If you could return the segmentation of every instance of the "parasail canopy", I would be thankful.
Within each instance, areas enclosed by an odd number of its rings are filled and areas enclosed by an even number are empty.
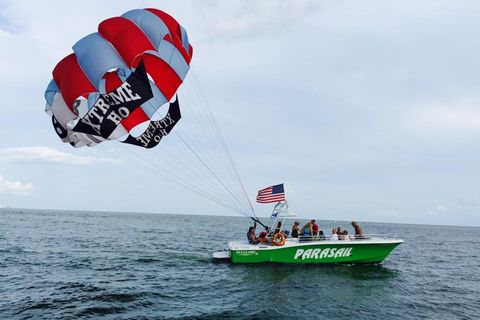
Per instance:
[[[73,53],[61,60],[52,71],[53,78],[45,91],[46,111],[52,118],[53,127],[61,139],[75,147],[92,146],[107,140],[118,140],[122,142],[148,148],[156,146],[164,136],[170,132],[181,117],[178,99],[174,96],[189,71],[193,50],[189,42],[186,30],[172,17],[161,10],[149,8],[131,10],[121,16],[103,20],[98,27],[98,31],[86,36],[73,45]]]

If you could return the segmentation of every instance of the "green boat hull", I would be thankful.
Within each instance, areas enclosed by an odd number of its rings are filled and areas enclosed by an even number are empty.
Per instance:
[[[230,259],[232,263],[262,263],[266,262],[283,263],[308,264],[355,263],[381,263],[403,240],[357,240],[355,241],[330,241],[308,242],[301,243],[297,242],[288,242],[283,246],[279,247],[267,245],[251,245],[241,242],[231,242],[229,245]]]

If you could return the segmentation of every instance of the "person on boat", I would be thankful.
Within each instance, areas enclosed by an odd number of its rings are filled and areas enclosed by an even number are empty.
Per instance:
[[[259,243],[268,243],[267,232],[264,231],[259,234],[258,239]]]
[[[319,228],[314,219],[311,220],[312,230],[312,234],[313,236],[317,236],[318,234]]]
[[[289,234],[289,231],[287,230],[282,230],[283,223],[281,222],[283,221],[278,221],[276,226],[275,229],[274,228],[272,233],[271,229],[268,233],[268,236],[269,238],[274,236],[275,235],[279,233],[282,233],[286,238]]]
[[[318,239],[322,241],[326,240],[326,238],[323,231],[324,230],[320,230],[318,234]]]
[[[312,226],[311,222],[308,222],[301,230],[300,234],[301,236],[299,239],[300,242],[311,241],[313,233]]]
[[[334,228],[332,230],[332,237],[329,239],[332,241],[338,241],[339,239],[338,235],[337,234],[337,230],[338,229]]]
[[[255,228],[252,226],[251,225],[247,234],[247,238],[249,243],[252,244],[258,244],[259,242],[255,234]]]
[[[363,234],[363,230],[356,221],[352,221],[351,225],[354,227],[355,233],[355,239],[365,239],[364,232]]]
[[[348,232],[347,230],[343,230],[342,233],[342,237],[341,239],[339,238],[341,240],[351,240],[350,235],[349,237]]]
[[[338,240],[344,240],[343,231],[341,228],[342,227],[337,227],[336,230],[336,234],[338,238]]]
[[[300,230],[299,226],[299,222],[297,221],[295,221],[293,227],[292,225],[291,236],[293,238],[298,238],[299,234],[299,230]]]
[[[312,236],[313,234],[312,224],[313,223],[309,222],[302,228],[301,232],[302,236]]]
[[[275,229],[274,228],[274,233],[273,233],[274,235],[283,231],[281,231],[282,226],[282,222],[280,221],[279,220]]]

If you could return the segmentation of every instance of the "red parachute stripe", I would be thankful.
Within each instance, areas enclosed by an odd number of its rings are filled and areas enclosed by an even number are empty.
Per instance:
[[[121,125],[129,132],[132,128],[141,123],[149,120],[148,116],[145,113],[141,107],[138,107],[126,118],[121,121]],[[108,93],[119,87],[123,83],[116,72],[109,72],[105,74],[104,78],[106,82],[105,87],[106,92]]]
[[[132,67],[134,61],[137,56],[142,54],[145,50],[155,50],[155,49],[146,35],[130,20],[122,17],[115,17],[103,21],[99,24],[98,29],[99,33],[108,41],[111,43],[128,66]]]
[[[148,8],[144,10],[146,10],[153,13],[161,19],[166,25],[170,33],[173,37],[173,42],[172,42],[182,55],[187,63],[188,65],[191,60],[191,55],[193,50],[190,44],[189,47],[189,52],[186,51],[182,44],[181,39],[182,38],[181,33],[181,29],[179,24],[173,17],[166,13],[160,10],[153,8]],[[171,40],[166,37],[164,39],[168,41]]]
[[[189,65],[193,55],[193,46],[192,48],[191,44],[189,44],[189,49],[188,56],[189,56],[188,60],[186,60]]]
[[[155,84],[168,100],[172,98],[179,86],[181,85],[182,81],[178,76],[174,70],[165,62],[161,59],[155,56],[148,54],[143,54],[143,60],[148,73],[154,80]]]
[[[123,82],[122,81],[115,70],[111,72],[107,72],[103,77],[104,80],[105,78],[105,89],[106,93],[109,93],[120,86]]]
[[[73,103],[78,97],[86,95],[92,92],[96,92],[95,88],[84,74],[76,58],[75,54],[72,53],[60,61],[55,67],[52,73],[55,81],[69,109],[73,112]]]
[[[181,39],[181,33],[180,26],[176,20],[173,17],[166,13],[160,10],[153,8],[148,8],[144,9],[154,14],[160,18],[165,24],[169,30],[169,31],[171,35],[175,35],[176,37]]]
[[[131,129],[139,124],[144,122],[150,120],[141,107],[137,107],[128,117],[121,121],[121,125],[123,125],[127,131],[130,131]]]

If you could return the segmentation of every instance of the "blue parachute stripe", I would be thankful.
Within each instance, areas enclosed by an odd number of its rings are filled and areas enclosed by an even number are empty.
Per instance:
[[[169,64],[174,69],[177,74],[182,80],[182,82],[185,78],[189,70],[189,66],[185,61],[182,54],[175,48]]]
[[[99,83],[98,88],[98,92],[102,94],[106,94],[106,80],[102,78]]]
[[[127,78],[131,75],[132,71],[129,69],[119,69],[117,72],[118,77],[120,78],[122,82],[126,81]],[[132,68],[132,70],[135,70],[137,68]]]
[[[189,44],[188,35],[185,29],[181,26],[180,25],[182,40],[182,45],[186,51],[188,54],[189,52]]]
[[[54,97],[57,92],[60,92],[58,86],[54,80],[52,79],[48,85],[46,90],[44,94],[46,100],[49,105],[52,105],[53,103]]]
[[[169,34],[169,30],[163,21],[157,16],[151,12],[146,10],[140,9],[136,9],[127,12],[121,16],[128,19],[137,25],[148,38],[151,42],[154,47],[157,49],[165,36],[165,35]]]
[[[132,70],[130,69],[119,69],[117,72],[117,74],[120,78],[123,81],[127,80],[128,76],[129,78],[132,73]],[[137,68],[131,68],[134,70]]]
[[[88,96],[88,110],[92,109],[97,100],[99,99],[100,95],[101,94],[94,92],[96,93],[90,93]]]
[[[73,50],[76,56],[77,60],[83,71],[87,77],[97,90],[103,76],[108,70],[118,68],[123,68],[127,69],[128,67],[110,43],[97,33],[93,33],[78,41],[73,47]]]
[[[189,69],[189,66],[184,59],[182,55],[174,45],[167,41],[163,41],[158,49],[158,52],[150,50],[144,52],[156,56],[164,61],[172,68],[182,81],[184,80]]]
[[[141,105],[141,107],[145,113],[151,119],[154,114],[160,107],[168,102],[166,98],[152,81],[150,83],[153,95],[153,98]]]

